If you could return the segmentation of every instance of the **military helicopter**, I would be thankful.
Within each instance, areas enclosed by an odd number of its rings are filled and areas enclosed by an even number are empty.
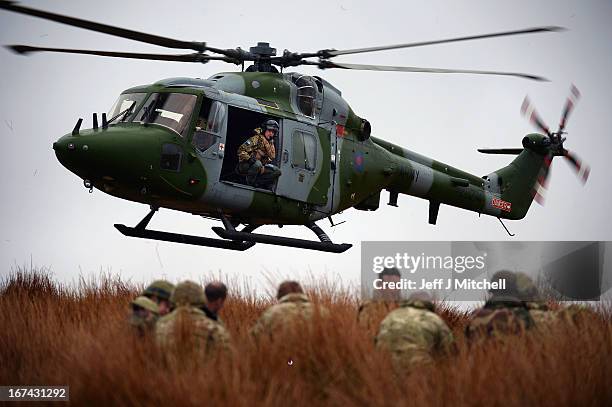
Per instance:
[[[0,1],[0,8],[106,34],[174,49],[188,49],[196,52],[173,55],[39,47],[20,45],[8,46],[11,50],[25,55],[41,51],[151,60],[204,63],[220,61],[242,66],[242,71],[218,73],[207,79],[171,78],[124,90],[108,114],[103,112],[100,123],[95,112],[91,129],[81,129],[83,119],[79,118],[72,131],[52,144],[59,163],[81,178],[90,192],[95,188],[116,197],[150,205],[150,212],[134,227],[116,224],[118,231],[127,236],[242,251],[258,243],[340,253],[352,247],[349,243],[335,244],[315,222],[327,218],[334,227],[332,216],[349,208],[372,212],[379,207],[381,190],[390,192],[389,206],[397,206],[399,193],[429,200],[429,224],[436,224],[440,204],[445,204],[501,219],[523,219],[535,197],[539,202],[543,196],[552,159],[557,156],[564,156],[585,182],[590,169],[564,147],[566,122],[579,95],[574,87],[566,103],[558,130],[552,133],[526,98],[523,111],[542,133],[527,134],[522,141],[522,148],[480,149],[482,153],[518,155],[509,165],[482,177],[449,166],[373,136],[371,124],[353,111],[338,89],[321,77],[282,71],[289,67],[308,65],[329,69],[501,75],[543,81],[542,77],[523,73],[369,65],[331,62],[336,56],[514,35],[560,31],[561,27],[543,27],[431,41],[344,50],[326,49],[309,53],[283,52],[280,57],[268,43],[261,42],[248,50],[214,48],[203,42],[182,41],[107,25],[21,6],[11,1]],[[239,146],[253,135],[253,130],[271,118],[279,123],[279,132],[274,142],[277,153],[274,162],[282,174],[273,184],[264,187],[251,183],[237,172]],[[222,221],[223,226],[211,228],[220,238],[201,237],[147,229],[147,225],[159,208],[168,208]],[[259,226],[268,225],[303,225],[315,233],[318,241],[254,233]]]

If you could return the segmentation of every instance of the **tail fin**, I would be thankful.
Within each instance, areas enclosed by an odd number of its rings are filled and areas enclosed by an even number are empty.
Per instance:
[[[522,219],[526,214],[537,192],[536,186],[545,162],[547,155],[525,147],[510,164],[493,172],[484,177],[485,181],[485,190],[487,198],[486,207],[493,214],[498,214],[497,216],[509,219]]]

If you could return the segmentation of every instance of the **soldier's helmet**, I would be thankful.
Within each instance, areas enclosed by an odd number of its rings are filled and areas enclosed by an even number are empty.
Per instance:
[[[278,122],[272,119],[268,119],[270,120],[265,121],[262,125],[263,130],[272,130],[276,133],[274,134],[278,134],[279,130],[279,126]]]
[[[172,304],[177,307],[180,306],[200,306],[206,303],[204,291],[200,285],[192,281],[185,281],[178,284],[172,293],[170,300]]]
[[[496,296],[519,297],[519,294],[517,286],[517,278],[516,274],[510,271],[504,270],[500,270],[495,273],[492,277],[490,282],[496,282],[500,283],[501,288],[492,288],[489,290],[492,294]],[[502,285],[502,281],[504,284]]]
[[[523,301],[528,301],[532,302],[536,301],[540,301],[539,291],[534,282],[528,275],[522,272],[518,272],[516,275],[516,281],[518,294],[518,298]]]
[[[148,297],[154,296],[164,300],[169,300],[172,292],[174,288],[173,284],[166,280],[156,280],[147,287],[144,291],[142,295]]]
[[[156,315],[160,314],[159,313],[158,304],[156,303],[152,300],[147,297],[143,296],[140,296],[136,298],[131,302],[132,308],[138,310],[136,309],[141,308],[151,312]]]
[[[432,296],[428,293],[424,291],[420,291],[411,294],[408,299],[402,302],[401,306],[410,306],[416,308],[425,309],[435,313],[435,307]]]

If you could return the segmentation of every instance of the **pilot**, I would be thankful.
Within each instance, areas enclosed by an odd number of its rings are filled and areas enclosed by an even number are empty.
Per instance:
[[[267,188],[271,187],[274,182],[281,174],[280,168],[272,164],[276,156],[274,141],[274,137],[278,134],[279,129],[279,125],[277,121],[270,119],[262,124],[261,128],[255,128],[255,134],[243,143],[238,149],[238,159],[239,161],[237,169],[238,173],[245,176],[248,184],[256,187]]]

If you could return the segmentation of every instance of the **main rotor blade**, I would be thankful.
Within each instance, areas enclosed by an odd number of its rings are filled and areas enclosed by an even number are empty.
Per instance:
[[[223,56],[211,56],[199,53],[170,55],[170,54],[133,53],[127,52],[102,51],[94,50],[71,49],[40,47],[21,45],[11,45],[6,47],[19,54],[26,55],[35,52],[52,52],[76,54],[94,55],[99,56],[136,59],[149,60],[157,60],[183,62],[196,62],[205,63],[211,60],[219,60],[238,64],[239,62]]]
[[[567,120],[575,105],[580,96],[580,92],[573,84],[570,89],[570,94],[567,99],[564,108],[560,121],[558,133],[563,132],[567,122]]]
[[[319,52],[323,58],[328,58],[341,55],[353,54],[387,50],[414,47],[464,41],[489,38],[515,35],[539,33],[544,32],[557,32],[566,30],[565,28],[556,26],[545,26],[543,27],[536,27],[519,30],[469,36],[438,40],[418,42],[399,44],[384,46],[361,48],[345,50],[323,50]]]
[[[322,69],[333,68],[338,68],[360,70],[382,71],[403,72],[443,73],[481,74],[488,75],[497,75],[510,76],[539,81],[548,81],[546,78],[528,74],[508,72],[489,71],[454,69],[426,68],[415,67],[395,66],[372,65],[356,64],[341,63],[326,61],[312,63]]]
[[[44,11],[21,6],[12,1],[0,0],[0,9],[3,9],[19,13],[37,17],[85,29],[124,38],[169,48],[180,49],[190,49],[201,52],[208,51],[218,52],[212,48],[206,47],[205,43],[185,41],[154,35],[94,22]]]

